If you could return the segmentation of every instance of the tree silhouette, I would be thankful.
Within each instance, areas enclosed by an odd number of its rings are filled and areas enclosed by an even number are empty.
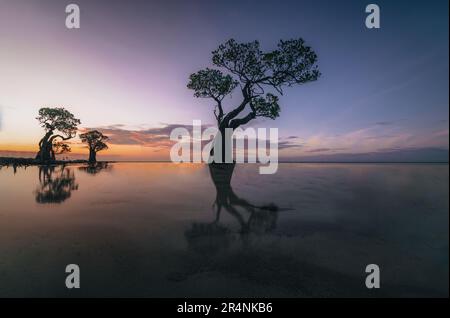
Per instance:
[[[77,125],[81,123],[79,119],[75,118],[75,116],[64,108],[41,108],[39,111],[39,116],[36,118],[44,129],[46,133],[39,143],[39,150],[35,158],[43,162],[55,160],[55,147],[59,148],[59,150],[63,149],[67,150],[69,145],[58,143],[56,139],[60,137],[60,141],[65,141],[74,137],[77,130]]]
[[[89,162],[91,163],[95,163],[96,161],[96,156],[97,152],[108,148],[108,147],[105,142],[106,141],[108,140],[108,137],[104,135],[100,132],[96,130],[93,130],[79,135],[80,138],[82,142],[87,143],[89,150]]]
[[[69,145],[68,144],[61,141],[54,141],[52,147],[52,152],[53,160],[55,159],[55,155],[59,154],[58,155],[67,153],[71,152],[71,149]]]
[[[96,175],[101,172],[104,171],[109,171],[113,168],[106,162],[97,162],[93,163],[90,163],[86,166],[84,166],[78,167],[78,170],[82,171],[91,175]]]
[[[78,185],[76,182],[74,172],[64,166],[45,165],[39,167],[39,176],[40,186],[35,192],[35,201],[42,204],[53,203],[61,203],[70,198],[72,190],[78,190]]]
[[[216,198],[213,207],[215,211],[215,220],[212,222],[193,222],[191,228],[185,232],[185,236],[188,242],[189,247],[202,254],[202,261],[224,251],[232,242],[236,242],[234,235],[236,231],[227,223],[221,223],[220,221],[222,210],[229,214],[239,225],[238,232],[243,243],[245,244],[250,235],[263,235],[272,232],[276,228],[279,212],[289,210],[285,208],[279,208],[276,204],[272,203],[261,205],[254,204],[239,195],[235,193],[231,185],[231,181],[233,170],[226,168],[227,164],[222,164],[218,165],[209,165],[209,171],[216,190]],[[228,164],[230,167],[235,165]]]
[[[216,222],[219,221],[221,212],[223,209],[236,218],[241,227],[241,233],[244,234],[252,232],[255,233],[263,233],[275,228],[277,219],[277,215],[280,210],[278,206],[272,203],[264,205],[256,205],[251,203],[247,200],[237,195],[234,191],[231,185],[231,178],[234,171],[228,167],[232,165],[222,164],[224,165],[210,165],[209,167],[210,175],[216,189],[216,199],[214,203],[214,207],[216,211]],[[246,212],[249,216],[246,220],[241,212],[239,212],[239,208]]]
[[[212,63],[217,67],[224,69],[225,73],[220,70],[207,68],[190,75],[188,88],[194,90],[194,96],[198,98],[211,98],[215,103],[214,113],[219,131],[224,137],[226,128],[235,129],[258,117],[274,119],[279,116],[280,108],[278,94],[283,95],[283,87],[306,83],[317,80],[321,75],[316,64],[317,60],[317,55],[310,47],[306,45],[303,39],[295,39],[286,41],[280,40],[275,51],[267,52],[261,51],[259,42],[239,43],[231,38],[212,52]],[[242,95],[240,103],[226,113],[223,103],[224,98],[230,95],[238,85]],[[225,150],[225,138],[222,138],[222,163],[225,158],[225,151],[232,151],[229,149]]]

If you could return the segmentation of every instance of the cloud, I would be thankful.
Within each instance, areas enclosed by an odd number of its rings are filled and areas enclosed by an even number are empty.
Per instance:
[[[392,121],[379,121],[381,122],[376,122],[375,125],[378,126],[388,126],[394,124],[394,122]]]
[[[340,151],[347,150],[346,148],[314,148],[316,149],[305,150],[306,153],[315,153],[332,152],[336,152]]]
[[[417,161],[426,160],[433,161],[438,157],[441,162],[445,156],[442,151],[448,150],[449,128],[439,129],[425,133],[419,133],[394,125],[390,122],[384,121],[367,127],[354,130],[341,134],[320,134],[304,137],[293,135],[280,139],[278,143],[279,155],[282,160],[341,161],[378,161]],[[170,140],[170,134],[174,128],[184,128],[192,135],[192,125],[176,124],[165,123],[159,127],[127,129],[125,125],[119,124],[84,129],[98,129],[110,138],[110,145],[139,146],[149,148],[141,151],[160,153],[160,155],[168,158],[170,149],[175,142]],[[246,142],[246,148],[253,151],[257,149],[250,145]],[[122,150],[124,158],[129,156],[128,150]],[[269,148],[269,140],[263,140],[267,148]],[[191,142],[193,137],[188,137],[184,142]],[[211,140],[202,140],[203,146]],[[212,125],[203,125],[202,130]],[[258,145],[258,139],[254,144]]]
[[[81,131],[98,130],[109,137],[109,143],[115,145],[139,145],[144,147],[165,148],[170,148],[174,142],[170,140],[170,133],[176,128],[186,128],[192,135],[192,125],[174,124],[165,124],[161,127],[150,128],[146,129],[136,130],[125,129],[126,126],[121,124],[117,124],[113,125],[98,127],[86,128]],[[202,128],[209,127],[207,126],[202,126]]]
[[[369,136],[363,138],[367,139],[380,139],[393,138],[397,135],[390,134],[392,135],[385,135]]]
[[[316,149],[312,149],[305,152],[307,152],[311,153],[326,152],[333,150],[329,148],[318,148]]]
[[[371,126],[350,131],[339,135],[319,134],[314,135],[304,138],[304,143],[303,152],[305,155],[316,152],[318,149],[322,151],[326,149],[341,150],[346,150],[351,153],[366,153],[375,152],[379,150],[399,148],[397,149],[427,148],[440,148],[447,149],[449,136],[448,128],[426,132],[417,132],[408,128],[398,127],[394,125],[371,125]]]
[[[279,141],[278,144],[278,148],[279,150],[291,148],[300,148],[304,146],[302,144],[298,144],[287,141]]]
[[[175,143],[170,140],[170,133],[176,128],[184,128],[192,135],[192,125],[176,124],[165,124],[161,127],[150,128],[146,129],[136,130],[124,129],[125,125],[120,124],[111,125],[102,127],[94,127],[82,129],[81,131],[96,130],[100,131],[109,137],[109,143],[114,145],[138,145],[146,147],[169,148]],[[302,145],[289,140],[281,140],[279,143],[279,149],[296,148],[302,147]],[[202,131],[210,126],[212,125],[202,125]],[[291,136],[286,139],[295,139],[300,138],[297,136]],[[203,141],[208,142],[209,140]]]
[[[440,148],[408,148],[404,149],[398,148],[393,148],[389,149],[382,149],[373,152],[359,153],[347,153],[325,154],[309,156],[302,156],[285,158],[281,158],[282,161],[315,162],[431,162],[448,163],[449,157],[449,150]]]

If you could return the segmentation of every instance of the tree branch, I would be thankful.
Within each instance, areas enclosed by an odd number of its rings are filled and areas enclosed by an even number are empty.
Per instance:
[[[217,103],[217,108],[219,109],[219,113],[217,116],[215,109],[214,112],[215,116],[219,125],[224,115],[224,113],[222,105],[221,100],[218,98],[213,97],[213,98]]]
[[[61,135],[55,135],[51,137],[49,141],[49,142],[53,142],[53,140],[59,137],[64,141],[68,140],[74,137],[72,137],[72,135],[67,136],[69,137],[65,137]]]
[[[242,90],[243,98],[243,100],[239,106],[227,114],[224,119],[223,122],[227,123],[238,115],[244,110],[246,106],[251,100],[251,96],[249,88],[250,88],[250,82],[247,82]]]
[[[230,124],[230,128],[235,129],[242,125],[244,125],[253,119],[256,118],[256,113],[252,111],[244,117],[242,118],[232,120]]]

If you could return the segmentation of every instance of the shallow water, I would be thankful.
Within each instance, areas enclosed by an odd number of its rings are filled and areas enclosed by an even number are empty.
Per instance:
[[[259,175],[257,165],[237,165],[230,184],[214,183],[207,166],[198,164],[144,163],[115,163],[104,167],[88,168],[77,165],[49,168],[30,167],[14,169],[3,167],[0,171],[0,296],[68,297],[75,296],[204,297],[268,296],[272,297],[353,296],[371,297],[390,296],[448,296],[448,247],[449,165],[403,164],[281,164],[276,175]],[[81,271],[81,289],[65,289],[65,266],[72,263],[79,264]],[[365,288],[365,266],[373,263],[379,265],[381,272],[381,288],[377,290]]]

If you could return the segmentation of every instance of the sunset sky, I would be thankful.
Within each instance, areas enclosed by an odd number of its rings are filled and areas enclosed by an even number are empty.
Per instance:
[[[264,51],[275,49],[278,40],[302,37],[319,55],[318,65],[323,75],[317,82],[288,88],[280,99],[281,115],[275,120],[257,120],[251,124],[256,127],[278,127],[280,136],[280,158],[288,160],[351,160],[369,155],[378,160],[448,160],[449,126],[449,100],[448,1],[245,1],[240,0],[88,1],[83,0],[65,1],[0,0],[0,156],[27,155],[37,150],[37,144],[43,133],[35,118],[40,107],[64,106],[81,119],[80,129],[98,128],[111,137],[110,149],[99,154],[99,158],[130,160],[168,160],[168,134],[171,128],[181,125],[191,125],[193,120],[200,119],[205,125],[214,123],[212,101],[196,99],[186,85],[190,74],[211,65],[211,51],[231,37],[241,42],[259,40]],[[65,28],[65,6],[71,2],[79,4],[81,11],[81,29],[71,30]],[[381,7],[381,30],[367,29],[365,25],[365,6],[373,2]],[[74,144],[74,155],[88,151]],[[230,103],[239,103],[239,93],[235,92]]]

